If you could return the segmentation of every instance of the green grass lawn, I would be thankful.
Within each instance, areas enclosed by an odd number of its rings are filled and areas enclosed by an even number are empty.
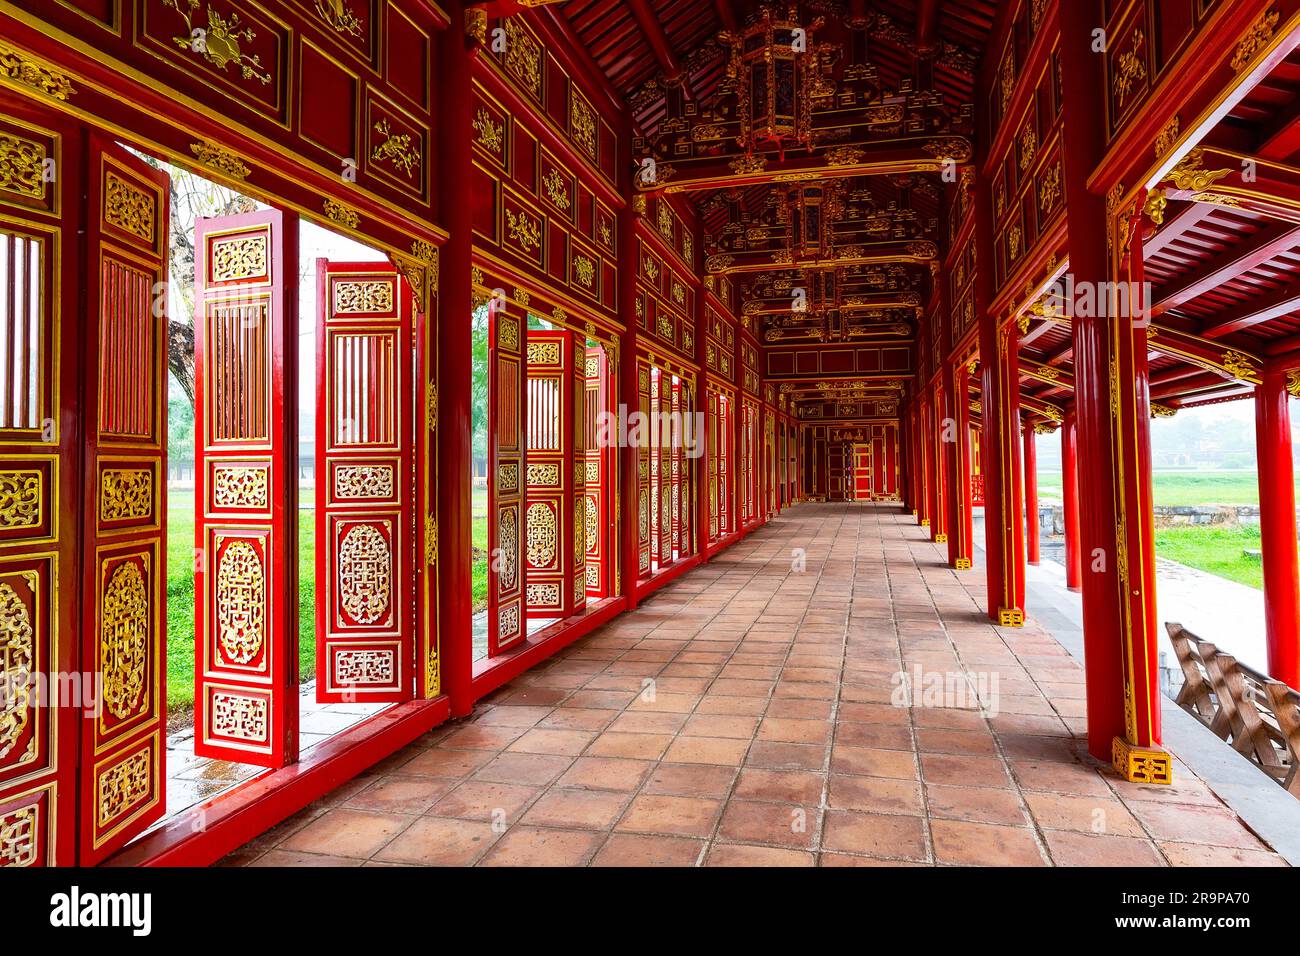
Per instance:
[[[1213,471],[1191,472],[1156,471],[1153,476],[1154,505],[1159,506],[1254,505],[1259,503],[1258,483],[1255,471],[1251,470],[1234,471]],[[1040,496],[1060,499],[1062,492],[1061,474],[1043,472],[1038,475]]]
[[[195,558],[194,500],[193,491],[170,491],[168,495],[167,535],[167,694],[169,711],[186,711],[193,706],[194,674],[194,628],[195,606],[194,572]],[[315,672],[315,568],[314,511],[306,510],[299,513],[299,667],[301,679],[310,680]]]
[[[1257,558],[1246,558],[1242,549],[1260,550],[1260,531],[1258,527],[1179,526],[1156,530],[1155,534],[1156,550],[1158,556],[1255,588],[1262,588],[1262,562]]]

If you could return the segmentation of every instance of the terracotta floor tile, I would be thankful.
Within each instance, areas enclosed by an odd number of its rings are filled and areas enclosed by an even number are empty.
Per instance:
[[[641,794],[635,798],[616,826],[616,830],[626,832],[637,832],[700,837],[708,836],[712,831],[723,804],[718,800],[693,797]]]
[[[748,767],[742,770],[735,786],[734,795],[740,799],[811,805],[819,805],[826,782],[825,776],[819,772],[770,770]]]
[[[653,760],[660,759],[673,739],[671,734],[619,733],[607,730],[593,741],[587,751],[588,756],[620,757]]]
[[[374,856],[379,861],[406,863],[427,866],[464,866],[473,864],[500,835],[491,824],[445,818],[423,817],[418,819]]]
[[[1164,862],[1153,844],[1145,838],[1052,830],[1044,833],[1053,862],[1059,866],[1099,866],[1130,867],[1163,866]]]
[[[821,842],[824,848],[879,857],[912,860],[925,860],[927,856],[923,819],[916,817],[860,813],[832,810],[826,812],[825,829]]]
[[[413,814],[422,814],[457,783],[455,779],[411,776],[390,776],[380,778],[348,798],[343,805],[357,809]]]
[[[876,813],[892,813],[914,815],[922,815],[924,807],[921,786],[912,780],[864,776],[849,776],[832,773],[830,777],[828,804],[831,808]]]
[[[731,799],[723,813],[718,833],[719,838],[728,841],[774,845],[807,849],[813,846],[821,811],[817,807]]]
[[[1045,864],[1031,829],[949,820],[932,820],[931,827],[936,862],[972,866],[1040,866]]]
[[[1159,846],[1172,865],[1179,866],[1217,867],[1256,866],[1287,866],[1286,862],[1276,854],[1269,851],[1244,849],[1172,842],[1160,842]]]
[[[435,816],[488,821],[497,820],[506,824],[514,822],[525,807],[543,791],[538,787],[526,786],[473,779],[461,784],[434,804],[429,814]]]
[[[553,709],[548,715],[538,722],[537,726],[547,728],[598,731],[605,729],[618,713],[607,710],[561,706]]]
[[[572,763],[571,758],[558,756],[511,753],[505,753],[497,756],[474,774],[475,779],[486,781],[538,786],[550,783],[561,775]]]
[[[727,796],[736,777],[736,768],[727,766],[661,763],[653,770],[643,788],[643,793],[702,797],[720,799]]]
[[[1140,825],[1118,799],[1097,796],[1093,797],[1046,793],[1027,792],[1025,799],[1035,820],[1042,829],[1067,830],[1085,833],[1132,837],[1146,837]]]
[[[413,816],[338,808],[328,811],[288,838],[281,844],[280,849],[363,859],[372,856],[396,835],[411,824]]]
[[[681,730],[682,736],[728,738],[748,740],[754,736],[758,722],[757,718],[743,716],[711,715],[696,714],[689,718]]]
[[[791,770],[822,770],[826,763],[826,754],[824,744],[798,744],[756,740],[751,745],[745,760],[745,765],[768,769]]]
[[[571,730],[535,728],[527,731],[506,749],[511,752],[576,756],[582,752],[596,736],[594,732]]]
[[[750,745],[749,739],[742,739],[711,737],[695,737],[683,736],[674,740],[664,755],[664,760],[679,763],[692,763],[721,765],[730,767],[739,766],[744,759]]]
[[[482,713],[476,713],[474,718],[476,726],[502,726],[524,728],[533,727],[553,712],[554,708],[543,706],[494,706]]]
[[[916,756],[910,751],[881,750],[846,746],[837,743],[833,748],[830,767],[833,773],[877,776],[911,780],[919,778]]]
[[[706,844],[702,841],[679,837],[657,836],[623,833],[613,833],[592,860],[592,866],[635,867],[691,867],[696,865]]]
[[[644,711],[642,712],[622,712],[606,729],[611,732],[622,733],[677,734],[687,719],[687,715],[681,713]]]
[[[554,789],[544,794],[526,811],[521,821],[523,825],[562,827],[577,829],[598,829],[603,830],[611,828],[628,801],[628,795],[605,791]]]
[[[557,782],[556,786],[627,792],[634,791],[640,787],[653,763],[649,761],[615,758],[593,757],[578,758]]]
[[[919,728],[916,733],[917,748],[924,752],[964,755],[990,756],[998,754],[994,736],[986,731],[967,731],[944,728]]]
[[[925,791],[930,817],[965,821],[1020,826],[1028,825],[1030,821],[1014,791],[976,787],[953,787],[928,784]]]
[[[521,827],[515,827],[496,843],[480,863],[484,866],[514,866],[543,867],[580,866],[588,862],[603,837],[593,832]]]
[[[761,846],[726,844],[714,844],[709,851],[704,865],[710,867],[810,867],[816,864],[812,853],[790,849]]]
[[[456,751],[434,748],[418,755],[401,766],[398,772],[404,775],[419,775],[456,778],[464,777],[491,761],[494,755],[490,752],[478,751]]]
[[[955,785],[1009,789],[1013,786],[1002,761],[995,757],[966,756],[922,753],[920,757],[923,777],[928,784]]]
[[[1170,804],[1135,803],[1129,807],[1158,841],[1202,844],[1249,850],[1266,849],[1259,840],[1243,827],[1232,812],[1225,808]]]

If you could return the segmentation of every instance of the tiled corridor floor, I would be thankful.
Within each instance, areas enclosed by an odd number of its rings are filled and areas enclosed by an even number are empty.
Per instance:
[[[470,718],[438,729],[227,858],[228,865],[908,865],[912,864],[1167,865],[1284,863],[1179,762],[1172,787],[1128,785],[1085,753],[1082,670],[1054,639],[1032,623],[1021,630],[992,627],[981,612],[983,573],[948,571],[936,546],[894,505],[801,505],[482,703]],[[996,712],[985,716],[955,676],[964,671],[989,693]],[[919,675],[912,706],[895,706],[899,672]],[[933,690],[937,674],[949,685],[945,694]]]

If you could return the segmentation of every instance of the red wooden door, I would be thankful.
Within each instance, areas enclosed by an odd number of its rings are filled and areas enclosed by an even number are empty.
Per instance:
[[[316,697],[319,702],[353,701],[400,702],[413,697],[415,663],[414,634],[416,532],[412,478],[415,396],[414,297],[407,281],[389,263],[339,262],[317,259],[316,408]]]
[[[683,440],[683,382],[674,378],[671,382],[670,444],[669,442],[671,479],[669,516],[671,521],[671,558],[686,554],[686,543],[683,533],[683,487],[684,469]]]
[[[854,498],[861,501],[870,500],[873,488],[872,473],[872,466],[873,460],[872,449],[869,444],[860,444],[854,446],[853,452],[855,457],[854,476]]]
[[[604,347],[595,346],[585,349],[585,385],[586,397],[584,415],[586,423],[584,453],[584,505],[583,512],[585,556],[585,587],[587,600],[599,600],[613,595],[613,546],[611,528],[612,495],[611,478],[616,461],[614,454],[616,447],[601,447],[599,423],[601,413],[607,410],[610,394],[609,365]]]
[[[508,313],[493,300],[488,307],[489,363],[489,471],[488,490],[489,535],[488,652],[491,656],[525,638],[523,595],[524,492],[525,460],[525,370],[520,319]]]
[[[574,368],[579,348],[572,332],[553,330],[529,330],[526,339],[527,379],[527,447],[525,533],[525,604],[527,617],[562,618],[574,613],[575,571],[578,561],[574,554],[574,491],[572,483],[577,469],[576,441],[584,425],[577,416],[576,393],[581,381]]]
[[[734,426],[732,398],[726,395],[719,395],[718,426],[718,501],[719,531],[720,535],[729,534],[733,529],[734,499],[732,479],[733,470],[732,465],[734,450]]]
[[[92,138],[89,158],[86,250],[87,332],[82,343],[86,380],[84,412],[85,436],[82,638],[83,669],[101,689],[100,705],[84,712],[81,741],[81,864],[97,863],[160,817],[165,810],[165,733],[166,575],[165,571],[167,347],[168,329],[163,294],[168,273],[169,177],[113,143]]]
[[[651,574],[651,560],[653,548],[651,506],[654,489],[652,482],[652,469],[657,472],[657,462],[653,447],[655,438],[652,411],[654,405],[652,389],[658,386],[652,384],[652,368],[645,360],[637,359],[638,411],[641,421],[640,429],[630,430],[629,438],[636,440],[637,470],[637,485],[636,489],[638,576],[645,576]]]
[[[297,343],[296,282],[297,218],[294,214],[270,210],[197,221],[195,230],[196,518],[195,753],[272,768],[297,759],[298,627]]]
[[[76,358],[99,321],[92,308],[79,316],[76,306],[86,272],[79,238],[86,211],[81,202],[87,187],[81,126],[35,107],[27,100],[0,89],[0,141],[6,145],[4,175],[0,175],[0,733],[0,868],[76,863],[78,702],[63,708],[39,691],[59,687],[58,674],[78,675],[77,650],[84,615],[77,599],[80,560],[78,518],[84,504],[81,433],[74,426],[82,374]],[[167,222],[154,211],[153,227]]]

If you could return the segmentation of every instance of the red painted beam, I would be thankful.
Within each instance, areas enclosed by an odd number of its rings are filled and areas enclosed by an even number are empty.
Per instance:
[[[940,0],[920,0],[917,11],[916,54],[920,57],[930,57],[937,51],[939,43],[938,28],[939,9],[941,5]]]
[[[670,44],[662,25],[647,0],[627,0],[667,81],[674,82],[682,78],[682,68]]]
[[[1271,293],[1258,297],[1253,297],[1243,306],[1221,312],[1203,322],[1200,334],[1208,338],[1214,338],[1258,325],[1300,309],[1300,279]]]
[[[1151,316],[1155,318],[1289,250],[1300,242],[1300,229],[1291,223],[1274,222],[1268,224],[1247,242],[1233,246],[1201,265],[1198,269],[1162,287],[1157,293],[1159,297],[1152,305]]]
[[[734,34],[738,31],[739,23],[736,13],[731,0],[714,0],[714,6],[724,29],[729,32]]]

